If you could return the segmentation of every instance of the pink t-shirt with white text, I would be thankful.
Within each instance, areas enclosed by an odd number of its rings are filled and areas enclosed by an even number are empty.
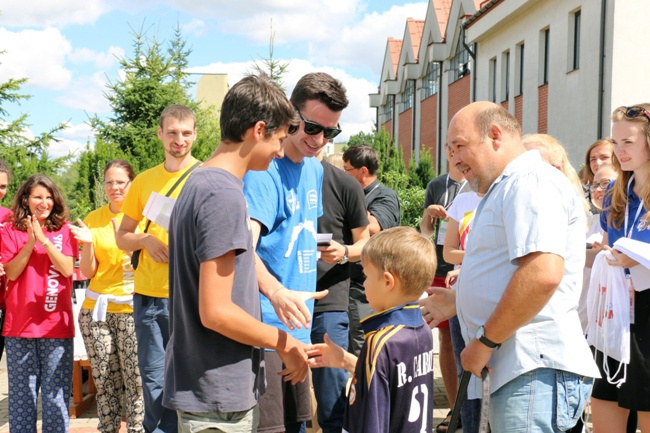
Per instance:
[[[72,278],[63,276],[54,267],[43,246],[37,242],[22,273],[15,281],[9,281],[5,295],[6,313],[2,336],[10,337],[39,338],[74,338],[74,321],[72,305]],[[28,234],[15,228],[14,224],[6,223],[0,234],[0,256],[3,264],[10,262],[21,250],[28,240]],[[67,257],[76,257],[79,248],[66,223],[60,230],[53,232],[43,232],[49,241]]]
[[[0,278],[0,308],[4,309],[5,307],[4,296],[6,288],[7,279],[5,275],[1,275]],[[12,212],[11,210],[4,207],[0,206],[0,232],[5,224],[5,221]]]

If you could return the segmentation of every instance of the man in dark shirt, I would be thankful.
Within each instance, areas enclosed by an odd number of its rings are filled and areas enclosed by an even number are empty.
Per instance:
[[[379,157],[375,149],[370,146],[362,145],[353,146],[346,150],[343,156],[344,170],[358,181],[364,190],[369,222],[369,230],[371,236],[383,230],[400,225],[400,206],[399,199],[395,191],[381,184],[377,178],[377,173],[379,166]],[[363,331],[360,325],[360,320],[373,313],[366,298],[363,283],[365,279],[360,263],[350,265],[350,303],[348,308],[350,323],[350,342],[349,351],[358,356],[364,342]]]
[[[361,186],[342,170],[325,161],[322,161],[324,171],[322,192],[323,214],[318,220],[318,233],[332,233],[331,245],[319,247],[321,257],[317,264],[317,291],[329,290],[329,295],[315,302],[311,336],[312,343],[323,343],[325,334],[338,345],[347,350],[349,334],[348,303],[350,283],[349,268],[350,262],[358,262],[363,247],[369,238],[368,221],[364,196]],[[312,381],[317,404],[318,421],[323,433],[341,432],[346,400],[344,391],[347,383],[348,375],[345,369],[331,369],[312,370]],[[322,158],[322,151],[317,157]]]

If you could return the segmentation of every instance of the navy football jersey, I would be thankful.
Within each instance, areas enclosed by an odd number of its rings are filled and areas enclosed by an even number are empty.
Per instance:
[[[433,344],[432,333],[429,327],[424,321],[417,303],[411,303],[370,316],[361,322],[365,333],[365,342],[362,348],[350,389],[344,422],[344,432],[355,433],[363,432],[382,433],[423,433],[432,431],[434,378],[433,377]]]

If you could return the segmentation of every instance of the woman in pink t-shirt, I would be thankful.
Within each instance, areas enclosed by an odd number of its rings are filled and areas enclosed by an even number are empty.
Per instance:
[[[73,355],[74,322],[71,295],[74,258],[77,254],[77,242],[71,234],[67,222],[69,213],[58,187],[46,175],[32,175],[19,189],[14,199],[13,216],[5,226],[1,234],[0,256],[6,272],[8,283],[5,299],[7,310],[3,332],[6,342],[9,396],[9,423],[11,432],[36,432],[37,414],[36,404],[40,387],[42,399],[42,433],[69,431],[68,401],[71,390]]]

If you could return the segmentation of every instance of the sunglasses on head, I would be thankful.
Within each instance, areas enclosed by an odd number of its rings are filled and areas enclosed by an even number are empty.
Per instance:
[[[329,127],[325,127],[315,122],[305,119],[299,110],[296,110],[300,118],[304,123],[304,132],[308,135],[316,135],[323,131],[324,139],[332,139],[339,135],[342,131],[339,127],[333,128]],[[293,132],[294,133],[297,131],[297,127]],[[289,133],[292,134],[291,129],[290,129]]]
[[[634,118],[638,117],[643,114],[649,121],[650,119],[650,112],[642,107],[637,106],[634,106],[630,107],[624,107],[625,111],[624,113],[626,117],[631,119]]]

